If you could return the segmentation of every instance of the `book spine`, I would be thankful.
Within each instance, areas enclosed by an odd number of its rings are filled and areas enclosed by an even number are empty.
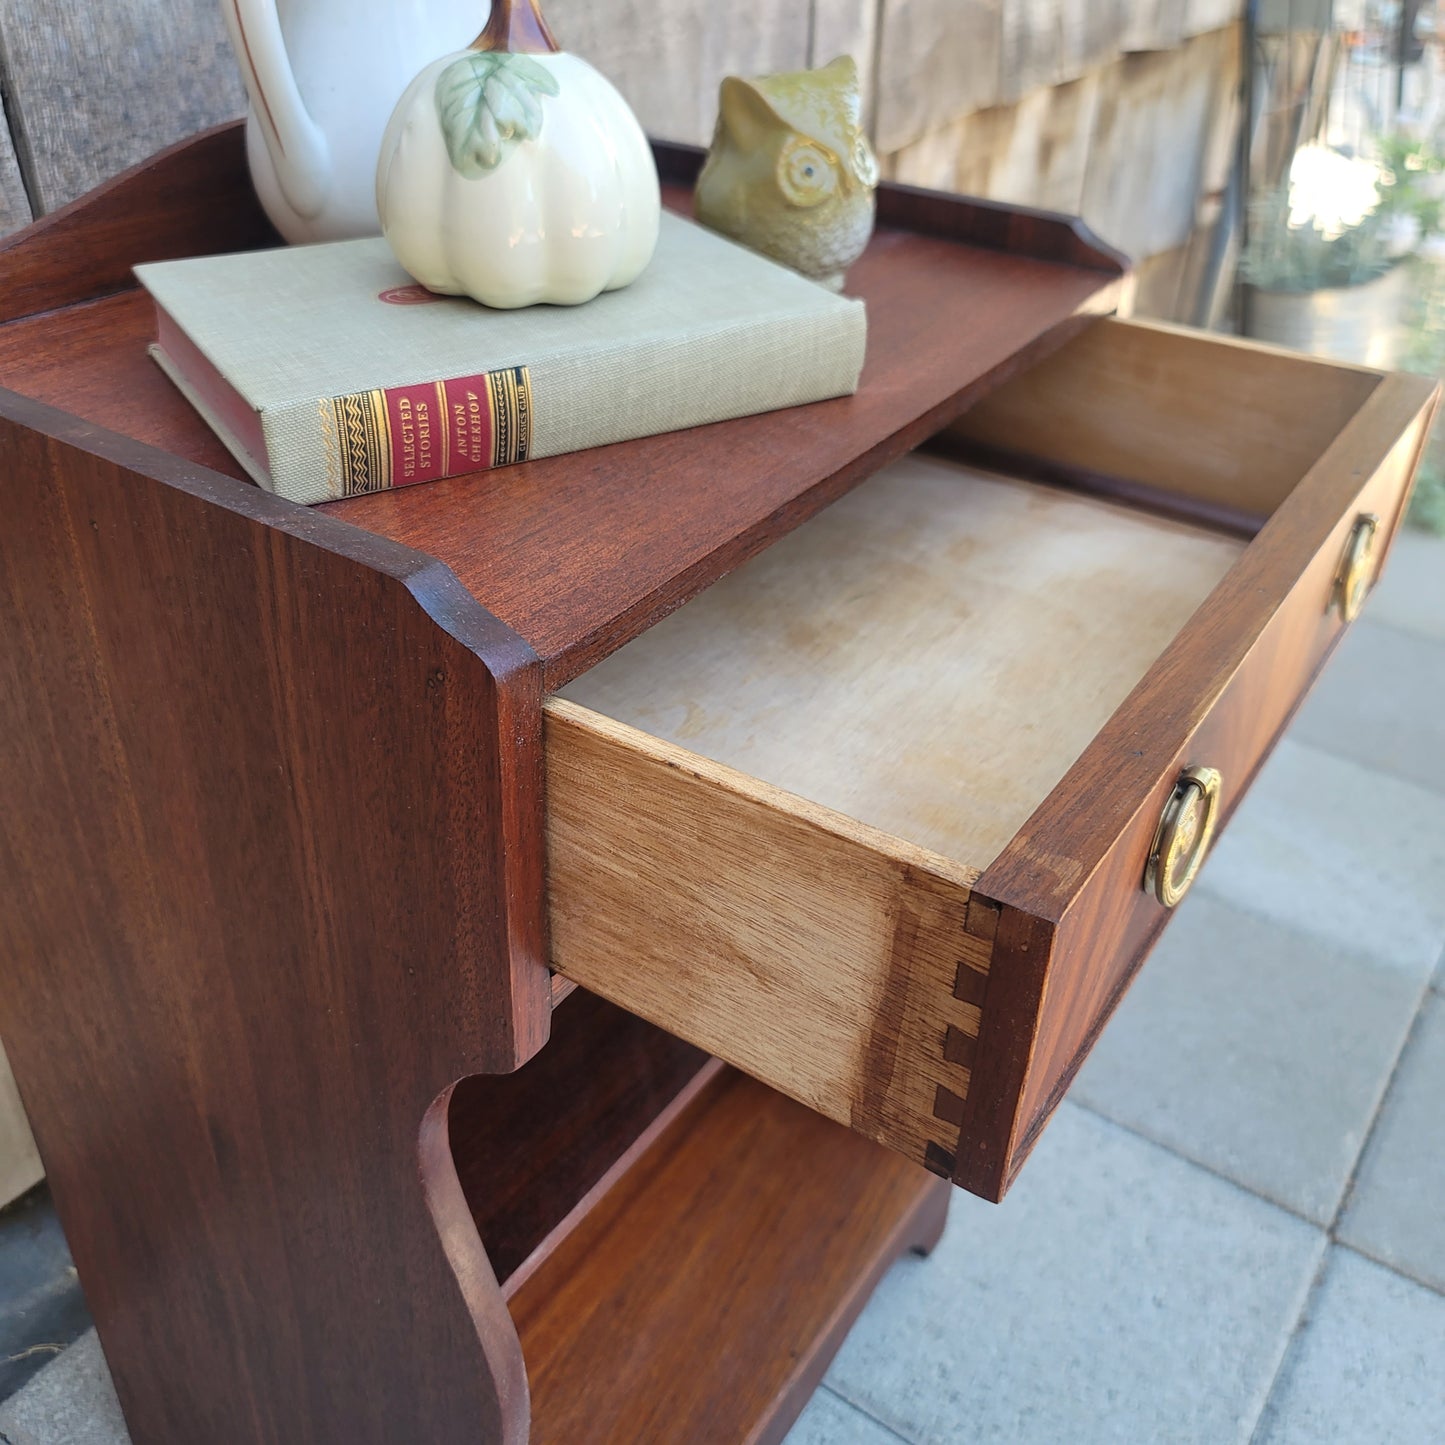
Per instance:
[[[351,497],[525,461],[531,455],[533,404],[530,368],[519,366],[469,376],[321,398],[306,406],[288,408],[264,420],[276,492],[297,501],[314,502]]]
[[[846,395],[856,391],[867,339],[864,308],[857,304],[806,315],[775,316],[720,327],[660,343],[621,342],[589,353],[452,380],[364,392],[286,407],[262,417],[275,491],[291,500],[309,504],[370,493]]]

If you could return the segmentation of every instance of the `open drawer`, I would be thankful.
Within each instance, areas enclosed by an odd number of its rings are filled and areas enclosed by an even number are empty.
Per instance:
[[[595,667],[547,703],[550,905],[554,969],[981,1195],[1001,1197],[1136,970],[1377,572],[1399,519],[1436,395],[1431,384],[1161,327],[1102,320],[972,410],[937,446],[894,465]]]

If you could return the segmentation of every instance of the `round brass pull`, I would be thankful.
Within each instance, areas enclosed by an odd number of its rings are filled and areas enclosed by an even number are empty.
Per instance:
[[[1358,517],[1349,535],[1336,579],[1332,599],[1345,623],[1351,623],[1358,617],[1375,575],[1375,548],[1380,520],[1374,513],[1365,513]]]
[[[1172,908],[1185,896],[1204,860],[1216,825],[1222,778],[1216,769],[1205,767],[1191,767],[1182,774],[1163,811],[1146,867],[1144,886],[1165,907]]]

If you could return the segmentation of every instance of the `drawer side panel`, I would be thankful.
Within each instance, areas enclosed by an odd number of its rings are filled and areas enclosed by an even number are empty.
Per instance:
[[[988,948],[964,931],[974,872],[578,706],[555,698],[547,706],[549,889],[554,967],[564,976],[722,1058],[805,1104],[942,1172],[948,1174],[976,1047]]]

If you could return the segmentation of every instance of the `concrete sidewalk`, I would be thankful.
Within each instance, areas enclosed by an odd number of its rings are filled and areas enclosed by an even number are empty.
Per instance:
[[[1438,1445],[1445,1440],[1445,693],[1445,542],[1406,533],[1378,594],[1225,836],[1181,914],[1114,1020],[1006,1204],[996,1208],[959,1194],[944,1241],[931,1259],[900,1262],[869,1305],[795,1431],[789,1445],[879,1445],[993,1441],[1016,1445],[1225,1445]],[[126,1438],[93,1333],[71,1347],[0,1408],[0,1438],[12,1445],[120,1445]]]

